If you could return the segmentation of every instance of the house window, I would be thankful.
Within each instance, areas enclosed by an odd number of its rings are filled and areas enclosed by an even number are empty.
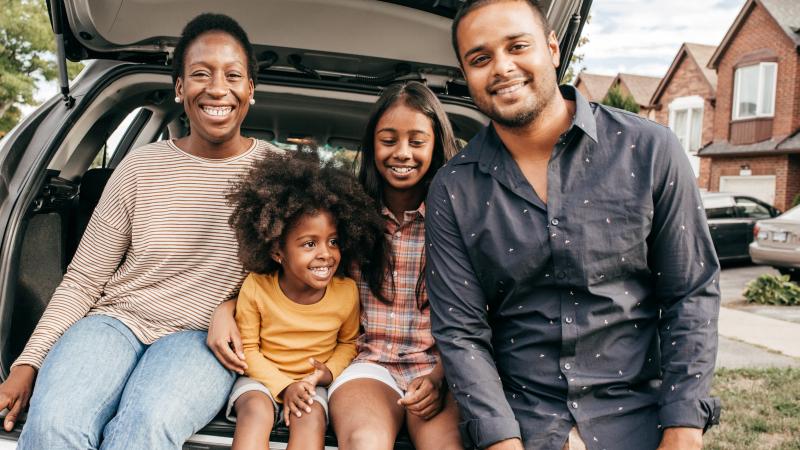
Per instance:
[[[696,155],[697,150],[701,147],[702,143],[704,100],[699,96],[678,97],[669,104],[669,126],[676,135],[683,148],[687,152],[695,174],[699,174],[699,159]]]
[[[735,73],[734,88],[733,119],[737,120],[762,117],[770,117],[774,115],[777,63],[767,62],[738,68]]]

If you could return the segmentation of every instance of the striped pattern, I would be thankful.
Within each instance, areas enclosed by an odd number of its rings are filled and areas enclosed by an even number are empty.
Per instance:
[[[281,151],[266,142],[255,140],[250,149],[241,155],[226,159],[213,160],[188,155],[170,141],[157,142],[134,150],[113,173],[92,217],[73,260],[24,350],[13,365],[26,364],[39,368],[53,345],[70,326],[87,315],[101,314],[116,318],[126,324],[143,343],[150,344],[159,338],[177,331],[207,329],[214,309],[220,303],[235,296],[246,274],[237,258],[237,241],[227,221],[232,211],[225,198],[232,181],[246,172],[254,161],[262,158],[269,151]]]
[[[392,277],[394,281],[394,292],[391,278],[386,281],[384,292],[390,293],[391,304],[385,304],[373,296],[365,280],[357,275],[361,305],[361,322],[363,333],[358,340],[359,353],[354,362],[372,362],[387,368],[401,389],[405,391],[413,379],[431,372],[437,363],[437,355],[431,331],[429,307],[419,308],[427,303],[427,291],[423,287],[419,300],[416,296],[416,287],[424,262],[425,241],[424,222],[425,207],[423,203],[417,210],[404,212],[402,225],[386,207],[382,207],[382,214],[386,221],[386,235],[390,242],[395,265]]]

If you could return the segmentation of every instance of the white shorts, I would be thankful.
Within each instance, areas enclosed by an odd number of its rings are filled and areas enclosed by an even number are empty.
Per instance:
[[[236,400],[245,393],[251,391],[256,391],[265,393],[269,398],[273,405],[275,413],[275,419],[274,424],[277,425],[283,422],[282,404],[278,404],[267,387],[260,382],[251,378],[244,376],[240,376],[236,381],[233,386],[228,402],[225,415],[228,420],[236,423],[236,414],[234,406]],[[312,398],[315,402],[320,404],[324,411],[327,424],[328,418],[328,398],[327,391],[324,387],[316,386],[316,394]]]
[[[378,364],[367,362],[358,362],[350,365],[340,374],[328,388],[328,396],[330,397],[337,388],[350,381],[358,379],[373,379],[381,382],[393,389],[402,398],[405,393],[400,388],[391,374],[388,369]]]

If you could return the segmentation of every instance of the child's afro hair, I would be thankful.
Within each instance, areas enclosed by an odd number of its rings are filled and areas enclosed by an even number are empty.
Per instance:
[[[321,163],[315,153],[305,153],[301,151],[271,152],[262,160],[254,164],[248,174],[235,184],[227,198],[235,206],[229,222],[236,234],[239,246],[238,255],[245,269],[260,274],[271,274],[277,272],[281,266],[270,257],[277,246],[282,246],[289,229],[304,215],[327,211],[331,213],[336,224],[341,258],[336,275],[352,276],[352,269],[380,261],[385,257],[384,221],[379,214],[373,200],[367,195],[354,177],[346,171]]]

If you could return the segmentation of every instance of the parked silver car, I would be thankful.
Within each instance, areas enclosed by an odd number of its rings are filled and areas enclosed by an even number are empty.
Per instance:
[[[753,263],[771,265],[784,274],[788,274],[792,280],[800,282],[800,206],[797,206],[774,219],[762,220],[755,225],[754,232],[755,238],[748,248]]]
[[[468,141],[488,120],[472,104],[450,43],[450,24],[462,0],[227,0],[158,0],[47,0],[52,23],[60,44],[59,62],[62,68],[62,94],[48,100],[0,141],[0,374],[4,378],[30,335],[72,257],[89,218],[112,171],[131,149],[161,139],[180,138],[188,132],[181,107],[173,102],[174,92],[169,63],[182,26],[201,12],[227,13],[247,30],[259,61],[256,102],[242,126],[243,135],[258,137],[287,148],[307,142],[317,142],[323,157],[351,159],[357,149],[371,108],[384,86],[399,80],[421,80],[440,96],[458,138]],[[540,0],[542,6],[561,43],[561,76],[567,69],[592,0]],[[218,419],[184,444],[187,449],[230,449],[234,425]],[[70,87],[66,84],[65,59],[91,61]],[[13,449],[23,422],[19,420],[13,433],[0,433],[0,450]],[[271,437],[273,448],[285,448],[286,428],[277,428]],[[400,439],[395,448],[412,448],[409,441]],[[335,437],[327,436],[327,448],[335,448]]]

